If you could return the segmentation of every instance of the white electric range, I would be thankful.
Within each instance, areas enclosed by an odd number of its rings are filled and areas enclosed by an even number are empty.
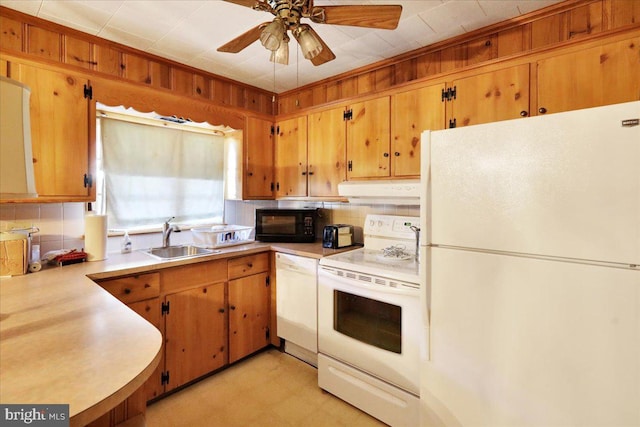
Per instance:
[[[318,371],[320,387],[390,425],[417,425],[419,413],[419,376],[420,356],[426,352],[426,344],[422,328],[420,303],[419,264],[416,258],[419,218],[387,215],[367,215],[364,226],[364,247],[320,259],[318,271]]]

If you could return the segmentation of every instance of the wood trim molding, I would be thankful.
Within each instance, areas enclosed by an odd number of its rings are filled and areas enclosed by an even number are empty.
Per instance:
[[[73,71],[89,72],[91,75],[124,80],[145,87],[151,87],[169,91],[192,98],[209,101],[221,106],[265,114],[273,114],[274,104],[272,100],[274,93],[167,59],[144,52],[70,28],[4,7],[0,5],[0,23],[3,37],[0,41],[0,51],[46,63],[54,63]]]

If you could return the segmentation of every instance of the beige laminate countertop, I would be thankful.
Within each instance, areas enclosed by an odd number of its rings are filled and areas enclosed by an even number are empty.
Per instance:
[[[164,261],[159,261],[137,250],[128,254],[110,253],[105,260],[44,269],[40,272],[0,280],[0,403],[49,404],[61,403],[70,405],[70,425],[75,426],[85,425],[110,410],[138,389],[155,369],[161,358],[161,335],[158,330],[90,279],[101,279],[211,260],[252,254],[271,250],[309,257],[318,258],[352,249],[353,247],[336,250],[322,248],[321,244],[257,243],[228,247],[216,254],[192,258]]]

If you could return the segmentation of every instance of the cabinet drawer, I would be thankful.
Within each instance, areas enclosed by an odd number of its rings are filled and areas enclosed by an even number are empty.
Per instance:
[[[263,272],[268,271],[269,267],[269,262],[268,253],[262,253],[228,260],[228,276],[230,280],[236,278]]]
[[[162,276],[162,294],[174,293],[186,289],[213,284],[213,283],[224,282],[227,280],[226,260],[215,260],[217,261],[202,262],[194,264],[166,269],[161,272]]]
[[[99,284],[110,293],[125,303],[130,303],[152,298],[159,296],[160,284],[160,275],[157,273],[151,273],[106,280],[100,282]]]

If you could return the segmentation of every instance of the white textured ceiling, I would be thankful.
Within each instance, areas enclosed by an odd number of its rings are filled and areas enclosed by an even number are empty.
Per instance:
[[[275,65],[269,61],[269,52],[258,41],[237,54],[216,52],[217,48],[260,23],[272,20],[273,16],[269,13],[218,0],[0,0],[0,5],[175,61],[271,91],[279,93],[388,58],[557,3],[561,0],[415,0],[405,1],[383,0],[356,1],[336,0],[315,0],[314,5],[375,4],[401,4],[403,9],[398,28],[394,30],[377,30],[348,26],[327,25],[310,23],[336,55],[335,60],[316,67],[303,57],[294,40],[290,44],[290,65]]]

